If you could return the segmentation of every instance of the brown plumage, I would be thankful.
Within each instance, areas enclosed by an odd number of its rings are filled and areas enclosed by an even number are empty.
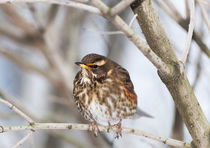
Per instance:
[[[103,56],[96,54],[88,54],[79,62],[75,63],[80,66],[81,70],[77,74],[74,81],[74,88],[73,93],[75,101],[80,111],[85,118],[93,123],[90,124],[90,129],[97,135],[98,128],[97,127],[97,123],[105,125],[106,124],[119,127],[119,131],[117,131],[117,138],[121,133],[121,119],[131,118],[135,114],[137,106],[137,97],[134,91],[134,88],[129,75],[128,71],[115,62]]]

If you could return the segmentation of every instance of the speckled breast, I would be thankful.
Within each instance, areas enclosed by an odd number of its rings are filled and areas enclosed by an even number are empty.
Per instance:
[[[137,102],[133,99],[130,99],[126,92],[124,87],[116,82],[114,82],[110,79],[107,79],[102,82],[104,83],[94,82],[93,84],[87,83],[82,83],[83,81],[82,80],[78,80],[78,81],[74,83],[74,98],[79,110],[85,118],[86,119],[91,121],[95,121],[98,123],[105,125],[109,122],[112,124],[116,123],[121,119],[129,118],[129,117],[133,116],[136,111]]]

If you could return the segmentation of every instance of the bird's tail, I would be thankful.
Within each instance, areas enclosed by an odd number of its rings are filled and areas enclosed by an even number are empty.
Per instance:
[[[133,117],[135,119],[137,119],[142,117],[155,118],[153,116],[138,108],[137,108],[136,112]]]

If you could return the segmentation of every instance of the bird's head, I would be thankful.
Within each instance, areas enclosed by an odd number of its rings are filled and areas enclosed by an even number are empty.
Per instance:
[[[74,63],[82,68],[82,72],[83,76],[84,77],[99,79],[105,79],[106,77],[111,75],[113,71],[114,67],[116,63],[103,56],[96,54],[89,54],[82,58],[81,62],[76,62]]]

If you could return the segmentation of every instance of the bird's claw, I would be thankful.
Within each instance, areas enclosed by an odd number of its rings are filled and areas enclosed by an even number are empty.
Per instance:
[[[122,132],[121,121],[120,119],[119,123],[118,123],[114,125],[113,125],[116,129],[116,134],[115,139],[119,139],[119,137],[122,137]]]
[[[122,137],[122,133],[121,120],[116,124],[112,125],[111,125],[109,121],[108,124],[107,132],[111,131],[109,130],[112,129],[116,131],[116,134],[115,139],[119,139],[117,138]]]
[[[94,136],[96,136],[97,138],[97,136],[100,131],[98,127],[98,124],[94,121],[95,122],[91,122],[88,126],[88,130],[93,132]]]

